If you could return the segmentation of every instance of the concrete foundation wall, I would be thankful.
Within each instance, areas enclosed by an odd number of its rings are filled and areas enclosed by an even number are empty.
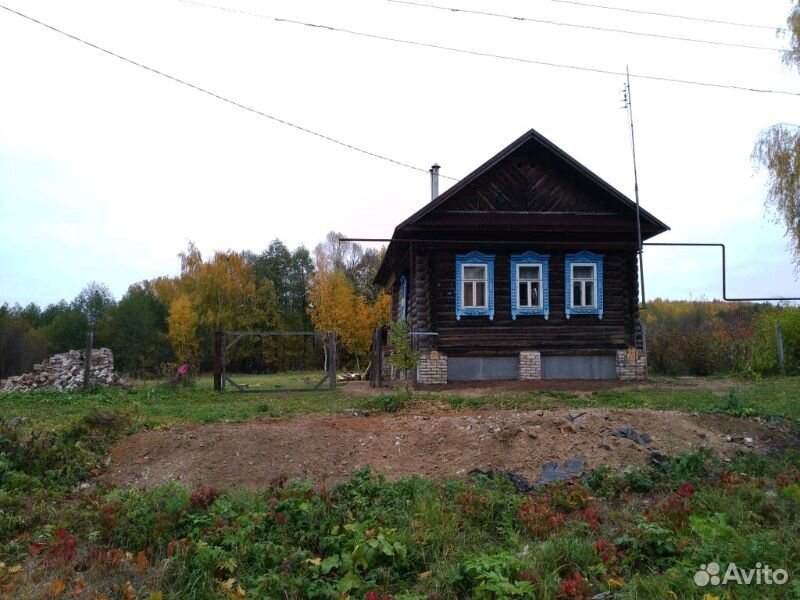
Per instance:
[[[591,355],[587,356],[575,355],[544,355],[542,359],[542,379],[569,380],[612,380],[617,378],[615,355]]]
[[[448,383],[448,357],[444,354],[434,350],[421,356],[417,366],[417,382],[422,385],[442,385]],[[635,348],[617,351],[613,365],[608,365],[611,369],[615,368],[617,378],[621,380],[643,380],[646,376],[647,358],[645,353]],[[543,358],[539,351],[523,351],[519,353],[518,366],[518,376],[520,380],[539,380],[546,378]],[[602,369],[589,369],[583,364],[578,365],[580,373],[568,372],[569,378],[605,379],[614,376],[614,370],[607,374],[604,364]],[[451,377],[452,380],[479,380],[481,373],[475,372],[472,377]],[[557,359],[586,360],[586,357],[545,357],[552,363]],[[551,378],[563,378],[551,374]],[[550,363],[549,368],[553,370],[554,365]],[[392,373],[396,378],[400,373]]]
[[[450,356],[448,362],[448,381],[456,381],[517,380],[519,376],[519,356],[506,356],[502,357],[492,356],[486,357],[466,356]]]

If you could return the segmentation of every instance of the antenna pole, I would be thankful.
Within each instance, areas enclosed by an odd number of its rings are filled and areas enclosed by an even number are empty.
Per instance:
[[[638,249],[637,253],[638,257],[640,276],[640,281],[642,296],[642,308],[646,308],[645,286],[643,260],[643,248],[641,228],[639,190],[635,143],[633,112],[632,109],[632,98],[629,69],[626,64],[626,82],[624,94],[626,108],[630,126],[631,144],[634,174],[637,230],[638,242]]]

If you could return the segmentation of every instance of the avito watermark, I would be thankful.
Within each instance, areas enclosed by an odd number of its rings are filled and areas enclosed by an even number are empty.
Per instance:
[[[709,585],[715,586],[720,585],[782,585],[788,582],[789,575],[785,569],[773,569],[768,565],[757,562],[754,568],[747,569],[739,567],[733,562],[728,565],[723,575],[720,564],[713,562],[709,563],[700,565],[700,570],[696,572],[693,579],[696,585],[702,587]]]

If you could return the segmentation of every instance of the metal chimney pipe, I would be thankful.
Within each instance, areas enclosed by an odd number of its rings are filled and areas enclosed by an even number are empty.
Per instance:
[[[437,198],[439,194],[439,173],[440,165],[435,163],[430,169],[431,179],[431,201]]]

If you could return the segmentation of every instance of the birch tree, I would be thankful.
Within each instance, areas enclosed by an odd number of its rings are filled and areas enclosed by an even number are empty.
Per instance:
[[[767,209],[774,212],[775,220],[783,225],[792,251],[796,270],[800,270],[800,123],[778,123],[761,132],[752,154],[752,160],[756,169],[763,168],[768,176],[767,196],[765,202]],[[789,68],[800,70],[800,0],[793,0],[787,23],[786,33],[789,38],[790,48],[784,52],[783,61]]]

